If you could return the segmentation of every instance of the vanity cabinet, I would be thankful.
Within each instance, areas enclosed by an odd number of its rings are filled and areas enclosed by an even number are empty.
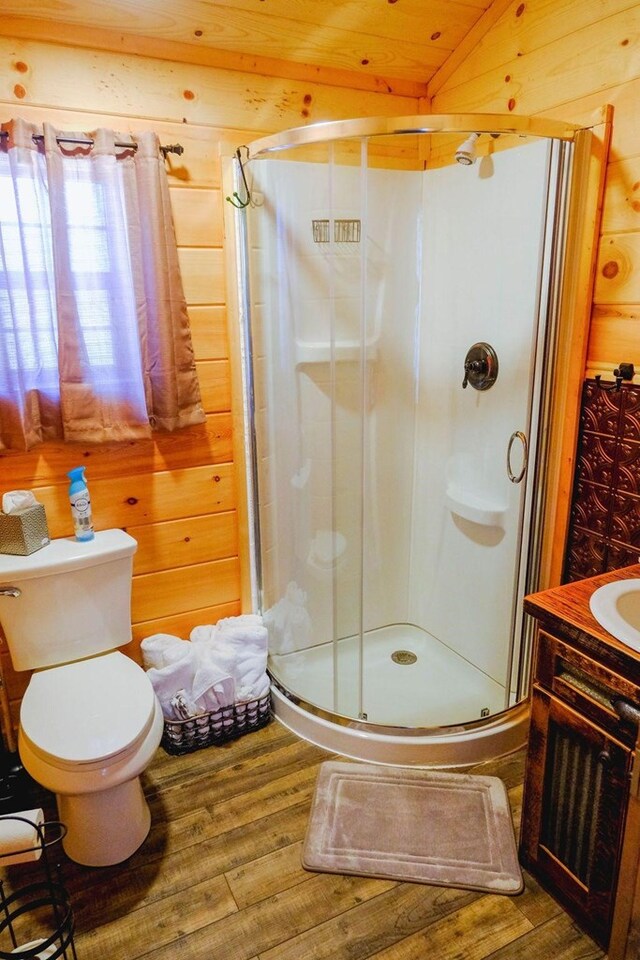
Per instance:
[[[640,772],[640,655],[614,640],[592,619],[587,602],[592,591],[617,575],[611,574],[527,597],[524,608],[537,619],[532,666],[531,721],[525,776],[520,846],[520,861],[606,951],[610,960],[638,960],[640,940],[640,802],[637,795]],[[640,567],[633,567],[634,575],[640,576]]]

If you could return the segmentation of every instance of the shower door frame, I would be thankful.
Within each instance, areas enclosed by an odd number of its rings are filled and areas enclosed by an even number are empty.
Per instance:
[[[533,520],[541,532],[527,559],[529,589],[534,566],[537,574],[536,590],[552,585],[561,562],[555,554],[565,535],[558,535],[558,523],[565,531],[568,520],[568,491],[557,492],[570,474],[571,455],[577,432],[579,386],[583,378],[587,343],[591,284],[584,281],[592,272],[598,220],[594,213],[602,188],[610,116],[602,111],[598,133],[605,146],[594,150],[594,127],[577,127],[561,121],[493,114],[474,114],[363,118],[358,120],[332,121],[289,130],[251,142],[246,149],[249,160],[296,146],[381,135],[447,133],[455,136],[472,132],[509,134],[564,141],[575,145],[566,208],[561,225],[562,241],[552,256],[551,283],[547,292],[547,314],[554,315],[557,334],[554,369],[543,386],[541,404],[549,409],[538,439],[543,457],[549,454],[544,483],[532,508]],[[256,474],[253,428],[253,387],[250,366],[246,361],[251,354],[250,303],[240,263],[247,256],[244,211],[225,210],[231,228],[226,235],[240,237],[238,259],[230,264],[230,290],[239,321],[232,335],[232,356],[242,389],[236,392],[236,412],[241,411],[242,434],[234,436],[236,466],[246,485],[244,491],[239,483],[240,519],[246,520],[249,539],[243,543],[242,557],[244,570],[243,609],[257,609],[261,582],[258,515],[255,508]],[[294,696],[294,701],[313,714],[332,723],[348,725],[352,720],[303,702]],[[400,728],[371,724],[377,731],[418,736],[449,728]],[[471,731],[493,726],[501,715],[497,713],[486,719],[456,725],[456,730]],[[241,175],[236,163],[229,157],[224,164],[225,179],[237,189]],[[520,699],[503,713],[521,712],[526,699]],[[526,669],[519,677],[519,690],[527,689]]]

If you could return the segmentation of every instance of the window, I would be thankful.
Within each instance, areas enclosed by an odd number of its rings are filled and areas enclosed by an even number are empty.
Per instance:
[[[12,121],[0,143],[0,320],[0,444],[6,448],[25,447],[53,438],[98,442],[148,436],[152,426],[167,430],[204,420],[195,371],[186,309],[179,271],[164,164],[155,134],[141,134],[137,150],[118,148],[118,135],[111,131],[97,131],[87,145],[72,144],[47,124],[39,140],[36,128],[22,121]]]

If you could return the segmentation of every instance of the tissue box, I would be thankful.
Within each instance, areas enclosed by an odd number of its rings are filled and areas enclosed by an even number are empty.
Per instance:
[[[10,514],[0,513],[0,553],[18,555],[28,555],[49,544],[50,540],[47,524],[45,510],[43,504],[37,504],[22,511]]]

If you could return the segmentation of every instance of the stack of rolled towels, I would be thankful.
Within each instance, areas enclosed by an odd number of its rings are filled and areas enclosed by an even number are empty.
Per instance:
[[[268,634],[260,615],[247,614],[223,619],[216,624],[199,626],[193,629],[189,641],[167,634],[156,634],[143,640],[141,644],[143,663],[161,706],[165,719],[184,720],[227,707],[266,696],[269,690],[269,679],[266,671]]]

